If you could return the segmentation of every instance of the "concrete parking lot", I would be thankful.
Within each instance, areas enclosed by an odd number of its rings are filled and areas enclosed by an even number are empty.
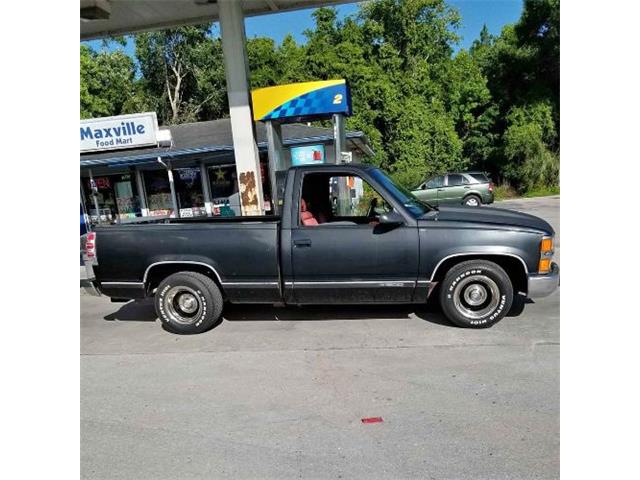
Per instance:
[[[452,327],[439,313],[413,307],[348,307],[274,308],[267,306],[235,306],[225,311],[225,320],[213,330],[198,336],[177,336],[162,330],[150,302],[111,303],[108,299],[81,295],[81,477],[89,479],[291,478],[550,479],[559,477],[559,291],[549,297],[528,305],[520,317],[508,317],[488,330],[469,330]],[[503,202],[497,205],[543,216],[556,228],[559,259],[559,196]],[[365,417],[382,417],[382,423],[362,424]]]

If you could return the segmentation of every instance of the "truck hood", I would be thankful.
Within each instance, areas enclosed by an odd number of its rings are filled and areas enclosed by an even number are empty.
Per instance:
[[[551,225],[544,220],[536,216],[510,210],[491,207],[453,207],[441,206],[438,211],[431,211],[420,218],[420,223],[435,221],[460,222],[468,223],[494,225],[518,227],[539,230],[553,235],[554,231]]]

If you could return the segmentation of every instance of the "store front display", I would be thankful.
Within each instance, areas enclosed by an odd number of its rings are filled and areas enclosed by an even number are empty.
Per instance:
[[[143,175],[146,192],[147,207],[149,211],[149,216],[171,216],[174,212],[170,186],[167,171],[163,170],[148,170],[143,172]]]
[[[134,193],[134,184],[131,178],[131,175],[127,175],[126,180],[116,181],[114,185],[118,215],[119,219],[134,218],[140,215],[139,203],[137,197]]]
[[[174,182],[178,203],[180,218],[189,217],[206,216],[206,212],[202,184],[200,168],[195,167],[190,167],[186,168],[178,168],[173,170]]]
[[[241,215],[239,192],[235,165],[232,164],[228,165],[213,166],[209,167],[209,173],[211,197],[214,215],[222,215],[226,216],[237,215]]]
[[[140,217],[142,214],[140,207],[140,201],[137,190],[133,173],[122,174],[102,176],[97,176],[93,178],[94,190],[92,187],[90,178],[83,178],[84,197],[90,201],[87,209],[91,223],[97,223],[99,217],[101,222],[114,222],[114,221]],[[97,201],[99,212],[95,210],[94,196]]]

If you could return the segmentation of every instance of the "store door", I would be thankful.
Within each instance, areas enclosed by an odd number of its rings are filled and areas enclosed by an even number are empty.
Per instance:
[[[139,205],[134,190],[134,186],[132,182],[131,175],[121,175],[120,181],[116,181],[114,186],[116,199],[116,204],[120,221],[121,220],[136,217],[139,211]]]

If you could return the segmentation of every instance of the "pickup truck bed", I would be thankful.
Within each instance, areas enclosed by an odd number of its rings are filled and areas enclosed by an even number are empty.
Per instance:
[[[157,286],[153,279],[168,269],[173,270],[172,265],[198,265],[212,270],[218,282],[223,286],[225,295],[229,301],[243,303],[269,303],[281,301],[280,291],[278,255],[279,219],[271,216],[249,221],[245,219],[199,221],[187,219],[158,224],[111,226],[97,229],[100,252],[100,263],[95,268],[95,275],[101,279],[101,287],[105,295],[124,298],[139,298],[147,296],[148,281]]]

